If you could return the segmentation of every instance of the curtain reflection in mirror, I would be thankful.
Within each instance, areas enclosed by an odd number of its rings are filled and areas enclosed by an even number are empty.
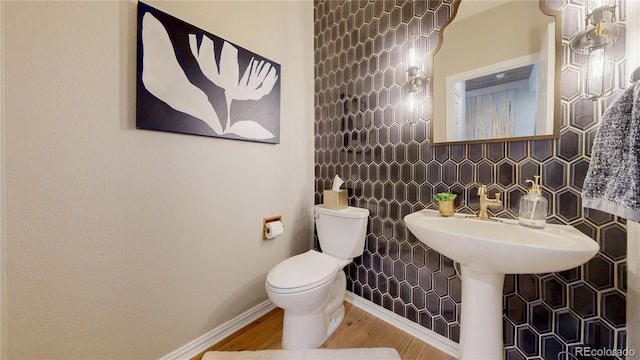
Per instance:
[[[515,102],[516,94],[516,90],[508,90],[491,94],[469,97],[466,99],[465,114],[465,139],[482,139],[500,137],[510,137],[515,136],[515,128],[513,106]]]

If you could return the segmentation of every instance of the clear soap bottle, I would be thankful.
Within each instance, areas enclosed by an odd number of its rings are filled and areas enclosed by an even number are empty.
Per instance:
[[[540,176],[534,176],[535,181],[529,180],[525,181],[531,184],[531,189],[529,189],[528,194],[520,198],[519,205],[519,213],[518,220],[521,225],[534,228],[544,228],[546,224],[547,211],[548,207],[548,203],[547,199],[543,197],[540,187]]]

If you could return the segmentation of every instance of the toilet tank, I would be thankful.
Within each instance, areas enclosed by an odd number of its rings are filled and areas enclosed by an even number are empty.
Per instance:
[[[355,207],[347,207],[346,209],[336,210],[327,209],[322,205],[315,205],[315,220],[318,238],[323,253],[344,259],[352,259],[361,255],[364,250],[364,244],[366,236],[369,210]]]

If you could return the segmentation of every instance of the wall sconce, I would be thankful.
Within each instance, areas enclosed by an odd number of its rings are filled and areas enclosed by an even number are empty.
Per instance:
[[[613,90],[614,70],[614,62],[610,47],[618,38],[620,31],[616,25],[615,0],[588,0],[586,4],[585,29],[574,36],[570,42],[571,50],[582,55],[580,74],[580,96],[585,99],[595,100],[611,94]]]
[[[428,79],[423,75],[422,68],[422,62],[417,50],[417,45],[418,36],[412,35],[408,41],[407,80],[404,85],[403,89],[405,96],[405,122],[411,125],[416,124],[420,118],[424,101],[427,96],[427,91],[426,91]]]

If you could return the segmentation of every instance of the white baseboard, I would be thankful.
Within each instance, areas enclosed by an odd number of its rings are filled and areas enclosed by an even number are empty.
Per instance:
[[[222,340],[256,320],[277,307],[269,300],[265,301],[252,308],[236,317],[217,327],[205,334],[183,346],[164,356],[159,360],[183,360],[190,359],[201,353]]]
[[[269,300],[265,301],[192,341],[168,354],[159,359],[162,360],[182,360],[191,359],[227,337],[258,319],[277,307]],[[459,344],[444,337],[411,321],[367,300],[347,291],[345,300],[376,317],[442,351],[456,358],[459,356]]]
[[[399,329],[452,356],[455,358],[459,358],[459,344],[433,331],[423,327],[406,318],[386,309],[348,291],[346,292],[345,300],[361,309]]]

